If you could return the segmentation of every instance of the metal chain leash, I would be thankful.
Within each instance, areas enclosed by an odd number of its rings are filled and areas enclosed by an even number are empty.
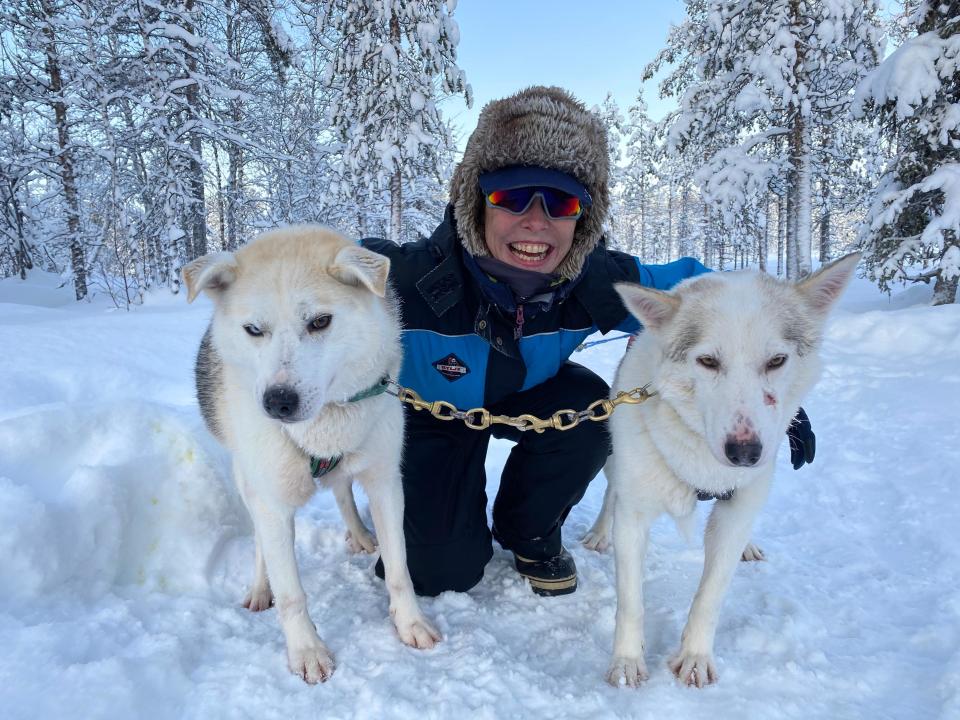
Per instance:
[[[530,414],[525,414],[515,417],[491,414],[486,408],[478,408],[462,411],[450,403],[440,400],[432,402],[424,401],[415,390],[402,386],[387,377],[383,382],[387,387],[386,392],[398,398],[401,402],[411,405],[416,411],[427,410],[434,418],[444,421],[460,420],[468,428],[474,430],[484,430],[495,424],[503,424],[514,427],[521,431],[532,430],[540,434],[548,429],[564,431],[572,429],[585,420],[598,422],[609,418],[617,406],[624,404],[639,404],[654,396],[655,392],[648,391],[649,384],[627,391],[619,391],[615,397],[598,399],[580,411],[565,409],[557,411],[549,419],[542,419]]]

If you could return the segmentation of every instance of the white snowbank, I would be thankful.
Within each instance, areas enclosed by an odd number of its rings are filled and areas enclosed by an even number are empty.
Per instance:
[[[598,511],[605,483],[598,477],[565,525],[565,536],[580,569],[580,590],[567,598],[543,599],[530,594],[499,547],[477,589],[422,601],[446,638],[434,651],[418,652],[399,643],[388,617],[386,591],[372,573],[373,557],[348,555],[333,497],[319,493],[297,518],[298,552],[312,617],[338,659],[338,670],[329,683],[311,688],[287,672],[282,636],[273,611],[253,615],[238,605],[252,574],[253,545],[249,522],[232,486],[226,457],[203,427],[192,393],[192,361],[211,308],[160,298],[128,314],[94,304],[53,307],[17,280],[0,283],[0,579],[5,601],[0,612],[0,714],[5,718],[310,718],[722,717],[827,719],[960,717],[960,561],[956,537],[960,456],[960,306],[926,308],[922,287],[888,299],[862,280],[855,283],[827,332],[824,379],[806,403],[819,439],[816,463],[794,473],[782,452],[776,486],[754,534],[770,561],[740,567],[722,613],[716,644],[721,681],[702,692],[678,686],[664,665],[678,641],[703,560],[700,545],[686,546],[666,520],[655,526],[646,581],[649,682],[637,691],[611,689],[602,681],[612,644],[615,604],[612,555],[586,551],[576,543]],[[610,379],[623,346],[609,342],[574,356]],[[510,445],[497,441],[487,461],[491,498]]]

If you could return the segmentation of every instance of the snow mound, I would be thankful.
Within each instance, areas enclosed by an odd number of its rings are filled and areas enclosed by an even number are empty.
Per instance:
[[[49,408],[0,423],[0,558],[0,583],[13,597],[25,600],[66,587],[82,596],[100,596],[115,585],[136,584],[150,590],[175,593],[206,592],[208,574],[225,540],[248,531],[246,517],[228,483],[222,459],[198,442],[204,436],[192,415],[180,415],[159,405],[128,403]]]

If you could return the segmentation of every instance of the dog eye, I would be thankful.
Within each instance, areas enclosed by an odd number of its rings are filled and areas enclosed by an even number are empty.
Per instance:
[[[242,327],[248,334],[253,337],[260,337],[263,335],[263,331],[260,328],[253,324],[247,324]]]
[[[312,333],[313,332],[321,331],[325,329],[331,324],[332,316],[328,314],[322,314],[313,319],[308,325],[308,331]]]
[[[775,369],[780,367],[784,365],[787,359],[787,356],[783,354],[778,354],[772,358],[767,362],[766,367],[769,370]]]
[[[713,370],[717,370],[720,366],[720,362],[716,357],[704,355],[697,358],[697,363],[706,368]]]

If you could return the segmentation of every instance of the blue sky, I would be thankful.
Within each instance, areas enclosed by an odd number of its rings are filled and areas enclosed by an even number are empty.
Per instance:
[[[461,128],[460,147],[474,127],[480,110],[485,103],[534,84],[558,85],[570,91],[589,106],[601,103],[610,90],[623,112],[634,102],[640,88],[643,68],[664,46],[670,25],[682,22],[685,5],[679,0],[652,2],[617,0],[544,1],[522,0],[461,0],[453,14],[462,32],[457,59],[473,88],[475,99],[473,108],[467,110],[462,100],[450,100],[443,108],[445,115]],[[650,81],[643,92],[654,119],[659,119],[672,105],[672,100],[659,100],[656,82]]]

